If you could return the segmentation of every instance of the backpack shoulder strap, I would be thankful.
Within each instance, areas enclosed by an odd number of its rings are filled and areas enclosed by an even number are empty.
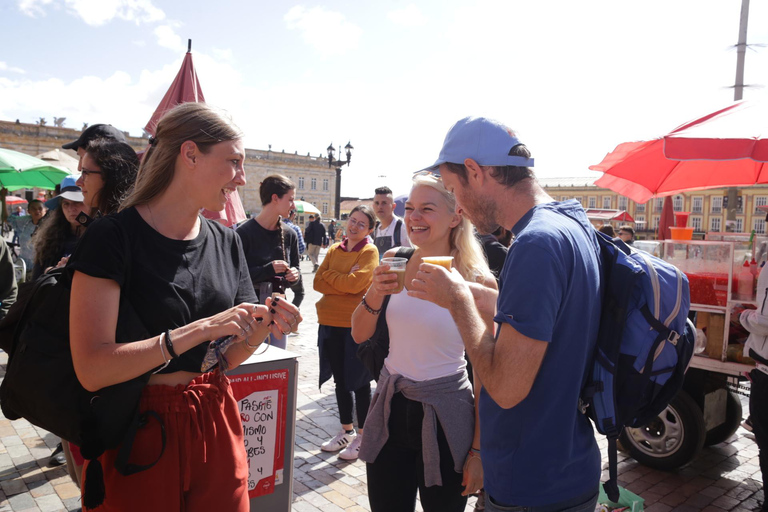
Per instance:
[[[400,245],[401,235],[401,231],[403,223],[402,219],[398,219],[395,226],[395,227],[393,239],[393,243],[396,247]]]
[[[413,247],[406,247],[400,246],[397,251],[395,255],[395,257],[401,257],[405,258],[409,261],[415,250]]]

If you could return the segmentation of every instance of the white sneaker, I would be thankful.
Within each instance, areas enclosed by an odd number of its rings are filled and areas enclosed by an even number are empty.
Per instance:
[[[336,452],[345,448],[358,437],[356,432],[348,433],[344,430],[342,430],[330,440],[321,445],[321,450],[327,452]]]
[[[357,435],[353,441],[337,456],[341,459],[350,461],[357,460],[359,456],[360,446],[362,439],[362,435]]]

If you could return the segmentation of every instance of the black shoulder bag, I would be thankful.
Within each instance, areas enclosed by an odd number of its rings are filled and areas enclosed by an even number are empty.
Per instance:
[[[152,418],[162,423],[159,416],[152,410],[139,415],[139,402],[144,387],[151,376],[151,371],[126,382],[106,387],[93,393],[82,387],[74,370],[69,340],[69,324],[71,269],[61,268],[43,275],[35,283],[15,326],[12,345],[5,377],[0,387],[0,405],[5,416],[11,420],[23,417],[32,423],[81,447],[82,456],[90,461],[86,475],[83,504],[86,509],[95,508],[103,502],[105,495],[102,468],[98,458],[104,451],[120,447],[115,468],[125,476],[145,470],[154,465],[162,455],[166,442],[164,428],[161,428],[162,450],[155,461],[144,466],[128,463],[135,433]],[[121,294],[115,342],[124,343],[149,338],[150,335],[125,295]],[[126,237],[126,255],[131,253]]]
[[[387,295],[384,299],[381,309],[377,319],[376,329],[373,335],[367,340],[360,344],[357,349],[357,356],[376,381],[378,381],[384,362],[389,352],[389,334],[386,319],[386,311],[391,295]],[[394,257],[401,257],[410,259],[416,249],[408,247],[399,247]]]

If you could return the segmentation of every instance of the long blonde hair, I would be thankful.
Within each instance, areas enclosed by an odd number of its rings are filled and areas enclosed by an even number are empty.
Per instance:
[[[234,124],[228,115],[203,103],[184,103],[175,107],[163,115],[157,126],[155,138],[150,138],[150,145],[143,157],[132,193],[121,203],[120,210],[147,203],[164,192],[170,185],[174,177],[176,159],[184,142],[193,141],[203,153],[207,153],[213,145],[225,141],[242,139],[242,132]]]
[[[450,255],[454,257],[454,266],[467,281],[480,282],[490,275],[490,271],[480,243],[474,233],[473,226],[465,216],[460,215],[461,219],[458,225],[452,228],[450,234]],[[439,192],[445,201],[449,211],[456,211],[456,200],[454,195],[445,189],[441,181],[431,176],[416,176],[413,181],[412,191],[416,188],[422,186],[428,186]]]

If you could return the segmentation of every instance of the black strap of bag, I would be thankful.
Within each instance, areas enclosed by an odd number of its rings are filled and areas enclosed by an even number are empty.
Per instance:
[[[389,352],[389,334],[386,319],[386,311],[391,295],[387,295],[384,299],[377,321],[375,332],[370,338],[359,345],[357,349],[357,356],[376,381],[378,382],[383,364]],[[401,257],[409,260],[415,251],[415,249],[410,247],[399,247],[394,257]]]

